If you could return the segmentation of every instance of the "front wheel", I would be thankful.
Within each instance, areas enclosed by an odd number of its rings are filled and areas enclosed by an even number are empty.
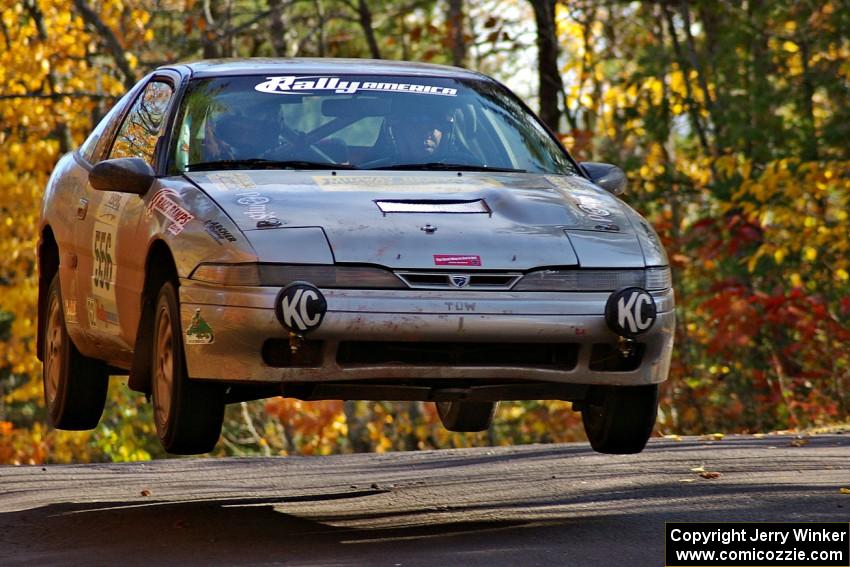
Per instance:
[[[217,384],[204,383],[190,380],[186,368],[176,287],[172,282],[166,282],[159,292],[156,305],[152,354],[154,418],[159,439],[167,452],[175,454],[198,454],[212,451],[220,435],[224,412],[224,397],[222,388]]]
[[[445,402],[436,402],[438,415],[443,425],[447,430],[455,432],[476,432],[488,430],[491,424],[496,406],[496,402],[482,402],[456,400]]]
[[[596,452],[612,454],[629,454],[642,452],[652,432],[656,419],[658,403],[658,384],[637,386],[596,386],[591,389],[581,411],[584,429],[592,447]]]
[[[96,427],[103,413],[108,387],[108,370],[103,362],[83,356],[77,349],[68,335],[65,323],[59,276],[56,273],[49,287],[46,305],[46,321],[42,355],[43,365],[43,379],[45,402],[49,421],[56,428],[66,430],[90,430]]]

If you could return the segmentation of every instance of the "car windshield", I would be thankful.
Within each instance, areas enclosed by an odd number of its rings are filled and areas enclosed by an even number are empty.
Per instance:
[[[193,79],[183,99],[175,127],[169,167],[172,173],[220,169],[320,169],[429,170],[504,171],[575,174],[575,166],[560,145],[549,135],[536,118],[502,87],[490,81],[420,76],[365,76],[349,75],[273,76],[265,75]]]

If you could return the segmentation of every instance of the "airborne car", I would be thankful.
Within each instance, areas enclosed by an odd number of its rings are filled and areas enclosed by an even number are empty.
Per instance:
[[[225,403],[282,395],[307,400],[433,400],[445,427],[458,432],[488,429],[498,400],[561,399],[581,411],[588,438],[598,452],[625,453],[642,451],[655,423],[659,383],[667,379],[674,332],[674,300],[667,257],[649,223],[617,197],[625,188],[624,172],[609,164],[575,162],[528,108],[501,84],[479,73],[441,66],[356,60],[249,60],[170,64],[145,77],[118,102],[78,150],[61,158],[46,188],[39,230],[39,345],[49,419],[60,429],[93,429],[103,413],[109,374],[129,374],[129,387],[152,396],[157,433],[166,451],[184,455],[210,451],[220,435]]]

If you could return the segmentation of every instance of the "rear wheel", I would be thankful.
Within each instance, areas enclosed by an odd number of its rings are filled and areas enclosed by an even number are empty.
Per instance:
[[[491,425],[496,405],[496,402],[482,402],[456,400],[445,402],[436,402],[437,412],[443,425],[447,430],[457,432],[477,432],[487,430]]]
[[[198,454],[212,451],[220,435],[224,411],[224,395],[220,385],[193,381],[189,379],[186,367],[176,287],[172,282],[166,282],[160,290],[156,303],[152,357],[154,418],[159,439],[167,452],[175,454]]]
[[[46,305],[46,322],[42,356],[43,364],[43,379],[46,408],[50,423],[56,428],[66,430],[88,430],[96,427],[103,413],[108,386],[108,371],[105,363],[81,355],[69,337],[65,323],[58,272],[50,284]]]
[[[656,420],[658,401],[658,384],[636,386],[596,386],[591,389],[587,399],[582,407],[582,418],[586,434],[594,450],[601,453],[616,454],[627,454],[638,453],[642,451],[651,435]]]

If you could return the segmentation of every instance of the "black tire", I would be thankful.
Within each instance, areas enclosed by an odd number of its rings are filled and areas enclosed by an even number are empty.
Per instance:
[[[105,363],[81,355],[67,333],[58,272],[50,284],[46,301],[45,330],[42,355],[44,396],[48,419],[51,425],[58,429],[69,430],[90,430],[96,427],[103,413],[108,387],[108,371]]]
[[[488,430],[491,425],[496,406],[496,402],[481,402],[456,400],[445,402],[436,402],[438,415],[443,425],[447,430],[455,432],[476,432]]]
[[[591,389],[582,409],[582,416],[585,432],[592,447],[597,452],[611,454],[630,454],[642,452],[653,430],[656,419],[658,403],[658,384],[637,386],[596,386]]]
[[[153,413],[158,436],[164,449],[169,453],[182,455],[206,453],[213,449],[220,436],[224,412],[224,392],[220,385],[189,380],[186,367],[176,286],[170,281],[162,285],[157,298],[154,319],[154,330],[152,338],[152,371]]]

